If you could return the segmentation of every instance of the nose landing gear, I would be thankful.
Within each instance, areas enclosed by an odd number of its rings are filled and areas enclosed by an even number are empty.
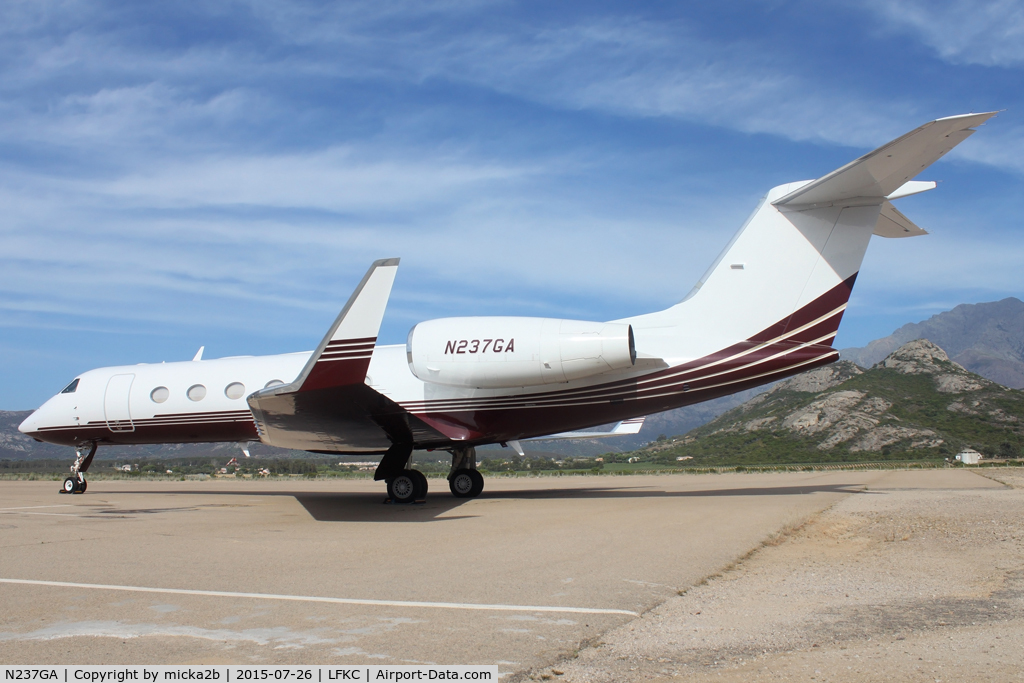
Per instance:
[[[89,451],[83,455],[83,447],[76,448],[76,460],[70,469],[71,473],[64,481],[60,493],[65,494],[79,494],[84,493],[87,489],[87,482],[84,476],[94,458],[98,447],[96,443],[92,441]]]

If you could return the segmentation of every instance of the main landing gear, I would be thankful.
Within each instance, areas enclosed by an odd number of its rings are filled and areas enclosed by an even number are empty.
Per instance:
[[[387,480],[387,490],[389,498],[392,502],[399,504],[407,504],[426,499],[428,488],[428,482],[426,476],[418,470],[406,469],[395,477]]]
[[[427,478],[420,472],[409,467],[412,451],[411,445],[395,444],[386,452],[376,470],[374,479],[378,481],[382,480],[386,483],[389,503],[406,504],[424,500],[428,490]],[[453,495],[459,498],[473,498],[479,496],[484,487],[484,478],[476,468],[476,453],[473,447],[452,448],[452,464],[448,479],[450,489]]]
[[[87,453],[83,453],[84,446],[76,447],[76,459],[70,470],[71,474],[64,480],[60,493],[65,494],[79,494],[84,493],[87,489],[87,482],[84,476],[92,462],[97,450],[97,444],[92,442]]]
[[[374,480],[384,480],[387,486],[388,500],[393,503],[400,504],[408,504],[425,499],[428,489],[428,483],[426,477],[421,472],[409,468],[412,451],[412,446],[407,444],[394,444],[384,455],[375,472]]]
[[[484,478],[476,468],[476,453],[473,447],[452,449],[452,466],[448,478],[450,490],[455,497],[462,498],[474,498],[480,495],[484,487]]]

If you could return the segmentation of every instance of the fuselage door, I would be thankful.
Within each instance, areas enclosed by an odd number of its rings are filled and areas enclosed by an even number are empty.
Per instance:
[[[106,422],[109,430],[113,432],[133,432],[135,428],[131,417],[129,403],[130,391],[135,375],[131,374],[119,374],[111,377],[106,387],[104,398],[104,410]]]

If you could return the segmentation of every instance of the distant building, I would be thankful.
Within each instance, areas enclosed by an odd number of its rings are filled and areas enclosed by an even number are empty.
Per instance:
[[[978,464],[982,456],[978,451],[970,448],[965,448],[958,454],[957,454],[955,459],[961,463],[971,465]]]

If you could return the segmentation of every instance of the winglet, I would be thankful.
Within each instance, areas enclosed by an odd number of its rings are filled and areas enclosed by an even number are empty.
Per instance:
[[[286,391],[304,391],[363,383],[365,378],[386,306],[388,302],[400,259],[393,258],[375,261],[364,276],[345,306],[294,382],[286,387],[277,388]]]

